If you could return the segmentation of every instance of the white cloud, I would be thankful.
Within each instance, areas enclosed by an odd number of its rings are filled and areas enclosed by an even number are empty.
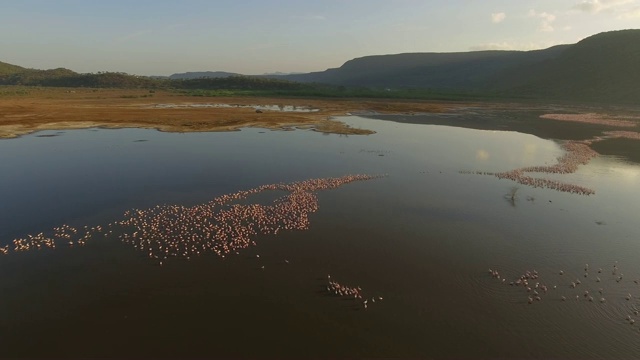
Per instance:
[[[620,19],[636,19],[640,18],[640,6],[637,6],[630,9],[617,17]]]
[[[539,31],[544,32],[552,32],[554,31],[554,27],[552,26],[550,22],[543,20],[540,25],[538,29]]]
[[[592,1],[583,1],[579,3],[574,5],[572,8],[573,9],[586,12],[594,13],[599,11],[599,2],[598,0],[594,0]]]
[[[614,11],[627,4],[634,3],[636,0],[584,0],[572,6],[572,9],[576,10],[590,13],[595,14],[604,11]]]
[[[492,23],[499,23],[503,21],[506,17],[506,15],[504,12],[500,12],[498,13],[492,13],[491,15]]]
[[[547,12],[543,12],[539,13],[532,9],[529,12],[527,16],[542,19],[539,25],[538,30],[544,32],[552,32],[555,30],[552,24],[556,20],[556,16]]]

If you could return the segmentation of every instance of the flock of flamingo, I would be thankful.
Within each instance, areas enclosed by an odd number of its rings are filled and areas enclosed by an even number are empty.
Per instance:
[[[618,116],[614,117],[596,113],[583,113],[579,114],[543,114],[539,118],[552,120],[583,123],[619,127],[634,127],[638,124],[632,120],[638,119],[633,117],[628,117]]]
[[[504,172],[468,171],[463,171],[459,173],[495,176],[500,179],[508,179],[527,186],[552,189],[558,191],[584,195],[593,195],[595,191],[586,187],[545,178],[538,178],[526,175],[528,173],[569,174],[574,173],[580,165],[585,165],[593,158],[600,155],[589,146],[597,142],[615,138],[622,138],[640,140],[640,133],[631,131],[604,131],[602,136],[597,136],[590,139],[577,141],[573,140],[566,141],[560,146],[565,150],[565,154],[557,158],[557,164],[550,166],[534,166],[519,168]],[[618,127],[636,127],[637,123],[628,119],[614,118],[592,113],[586,114],[549,114],[541,115],[540,118],[561,121],[567,121]]]
[[[63,243],[70,246],[83,245],[89,240],[99,236],[106,238],[116,234],[121,241],[146,254],[160,265],[170,257],[179,257],[187,259],[208,252],[214,253],[224,258],[227,254],[239,254],[240,250],[256,244],[254,240],[257,235],[276,235],[279,231],[308,229],[309,225],[308,215],[318,210],[318,201],[314,192],[322,190],[333,189],[351,182],[368,180],[381,177],[368,175],[350,175],[342,177],[314,179],[286,184],[282,183],[261,186],[253,189],[220,196],[209,202],[189,207],[177,205],[159,205],[145,210],[135,209],[125,212],[123,220],[110,223],[106,226],[85,226],[81,230],[66,224],[55,228],[48,234],[42,233],[14,239],[12,249],[7,245],[0,248],[0,253],[19,252],[49,248],[53,249]],[[278,198],[273,205],[249,204],[240,204],[236,202],[249,196],[268,190],[289,192],[289,194]]]
[[[326,287],[326,291],[330,294],[336,296],[350,298],[360,301],[364,310],[376,302],[376,298],[379,302],[383,300],[383,296],[374,296],[370,298],[366,298],[363,300],[362,290],[359,286],[353,287],[348,286],[341,284],[334,280],[332,280],[330,275],[327,276],[328,284]]]
[[[616,286],[625,286],[626,278],[621,272],[616,260],[610,270],[597,269],[591,272],[589,264],[585,264],[583,276],[575,274],[569,275],[563,270],[559,270],[556,277],[549,283],[543,282],[537,270],[527,270],[515,277],[505,276],[495,269],[489,269],[488,273],[503,284],[518,288],[522,288],[526,295],[528,304],[533,304],[547,298],[553,301],[584,301],[603,304],[609,303],[606,297],[610,294],[621,298],[611,300],[622,300],[619,289],[611,289],[611,284],[619,284]],[[637,321],[640,310],[632,300],[640,298],[640,296],[634,296],[629,292],[623,297],[626,303],[629,303],[628,313],[624,320],[632,325]],[[640,279],[635,279],[631,281],[636,285],[640,285]],[[611,270],[611,277],[605,274]]]

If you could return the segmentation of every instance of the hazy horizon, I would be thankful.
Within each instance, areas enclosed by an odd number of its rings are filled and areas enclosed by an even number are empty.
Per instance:
[[[405,0],[390,2],[377,0],[373,1],[208,1],[200,0],[182,1],[88,2],[73,0],[51,2],[42,0],[8,0],[0,13],[1,45],[0,61],[31,68],[46,69],[64,67],[79,72],[115,71],[141,75],[164,75],[193,71],[223,71],[247,74],[310,72],[341,66],[345,61],[361,56],[414,52],[456,52],[480,50],[535,50],[561,44],[570,44],[597,33],[637,27],[640,16],[640,0],[572,0],[524,2],[455,0],[446,2]]]

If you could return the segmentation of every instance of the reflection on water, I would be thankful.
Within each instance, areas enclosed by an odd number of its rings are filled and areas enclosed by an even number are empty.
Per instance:
[[[0,247],[15,238],[47,231],[64,224],[78,228],[114,222],[125,210],[163,205],[192,206],[226,194],[270,184],[359,173],[389,174],[384,178],[317,193],[318,211],[309,215],[309,230],[257,236],[256,246],[223,260],[210,254],[160,265],[114,239],[88,241],[85,247],[68,246],[0,256],[0,335],[5,355],[79,355],[158,354],[178,356],[217,355],[267,355],[477,357],[633,358],[638,352],[640,332],[635,312],[640,304],[640,273],[637,217],[639,166],[601,155],[571,174],[549,176],[595,189],[597,194],[587,197],[519,185],[506,179],[460,174],[460,170],[477,169],[500,172],[516,168],[554,164],[563,151],[558,143],[521,133],[411,124],[351,117],[339,119],[352,126],[376,130],[373,136],[320,135],[311,131],[265,132],[250,128],[239,132],[174,134],[139,129],[66,131],[63,136],[37,138],[38,134],[0,142]],[[380,305],[354,308],[355,299],[327,296],[327,275],[384,299]],[[539,275],[525,286],[508,285],[534,269]],[[513,202],[504,200],[514,186],[518,186]],[[488,273],[488,268],[500,272],[500,280]]]

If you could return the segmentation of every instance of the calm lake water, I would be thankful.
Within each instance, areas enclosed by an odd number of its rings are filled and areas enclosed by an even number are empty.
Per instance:
[[[206,202],[217,196],[268,184],[356,174],[387,174],[383,178],[347,184],[337,189],[317,192],[319,210],[310,216],[310,229],[257,237],[256,246],[224,260],[210,253],[191,260],[172,259],[162,266],[115,238],[95,239],[83,247],[66,247],[0,255],[0,356],[365,356],[405,356],[463,358],[636,358],[640,352],[640,322],[632,324],[626,318],[640,319],[633,311],[640,308],[640,262],[640,232],[638,225],[640,166],[614,156],[600,156],[573,174],[549,177],[595,189],[596,195],[583,196],[527,187],[493,177],[460,173],[465,170],[504,171],[526,166],[552,164],[563,152],[558,142],[522,133],[403,123],[357,117],[344,117],[350,125],[375,130],[377,134],[366,136],[327,135],[307,130],[275,131],[248,128],[238,132],[173,134],[141,129],[48,131],[0,142],[0,245],[65,224],[77,227],[101,225],[122,219],[125,210],[167,204],[193,205]],[[358,301],[331,296],[325,292],[328,274],[343,285],[360,286],[368,297],[384,297],[364,310]],[[535,281],[550,287],[541,300],[528,305],[529,294],[523,287],[507,285],[528,270],[539,272]],[[487,269],[498,270],[507,282],[492,278]],[[517,185],[516,201],[506,198]],[[586,290],[596,299],[591,303],[584,295]],[[267,196],[254,201],[271,201]]]

